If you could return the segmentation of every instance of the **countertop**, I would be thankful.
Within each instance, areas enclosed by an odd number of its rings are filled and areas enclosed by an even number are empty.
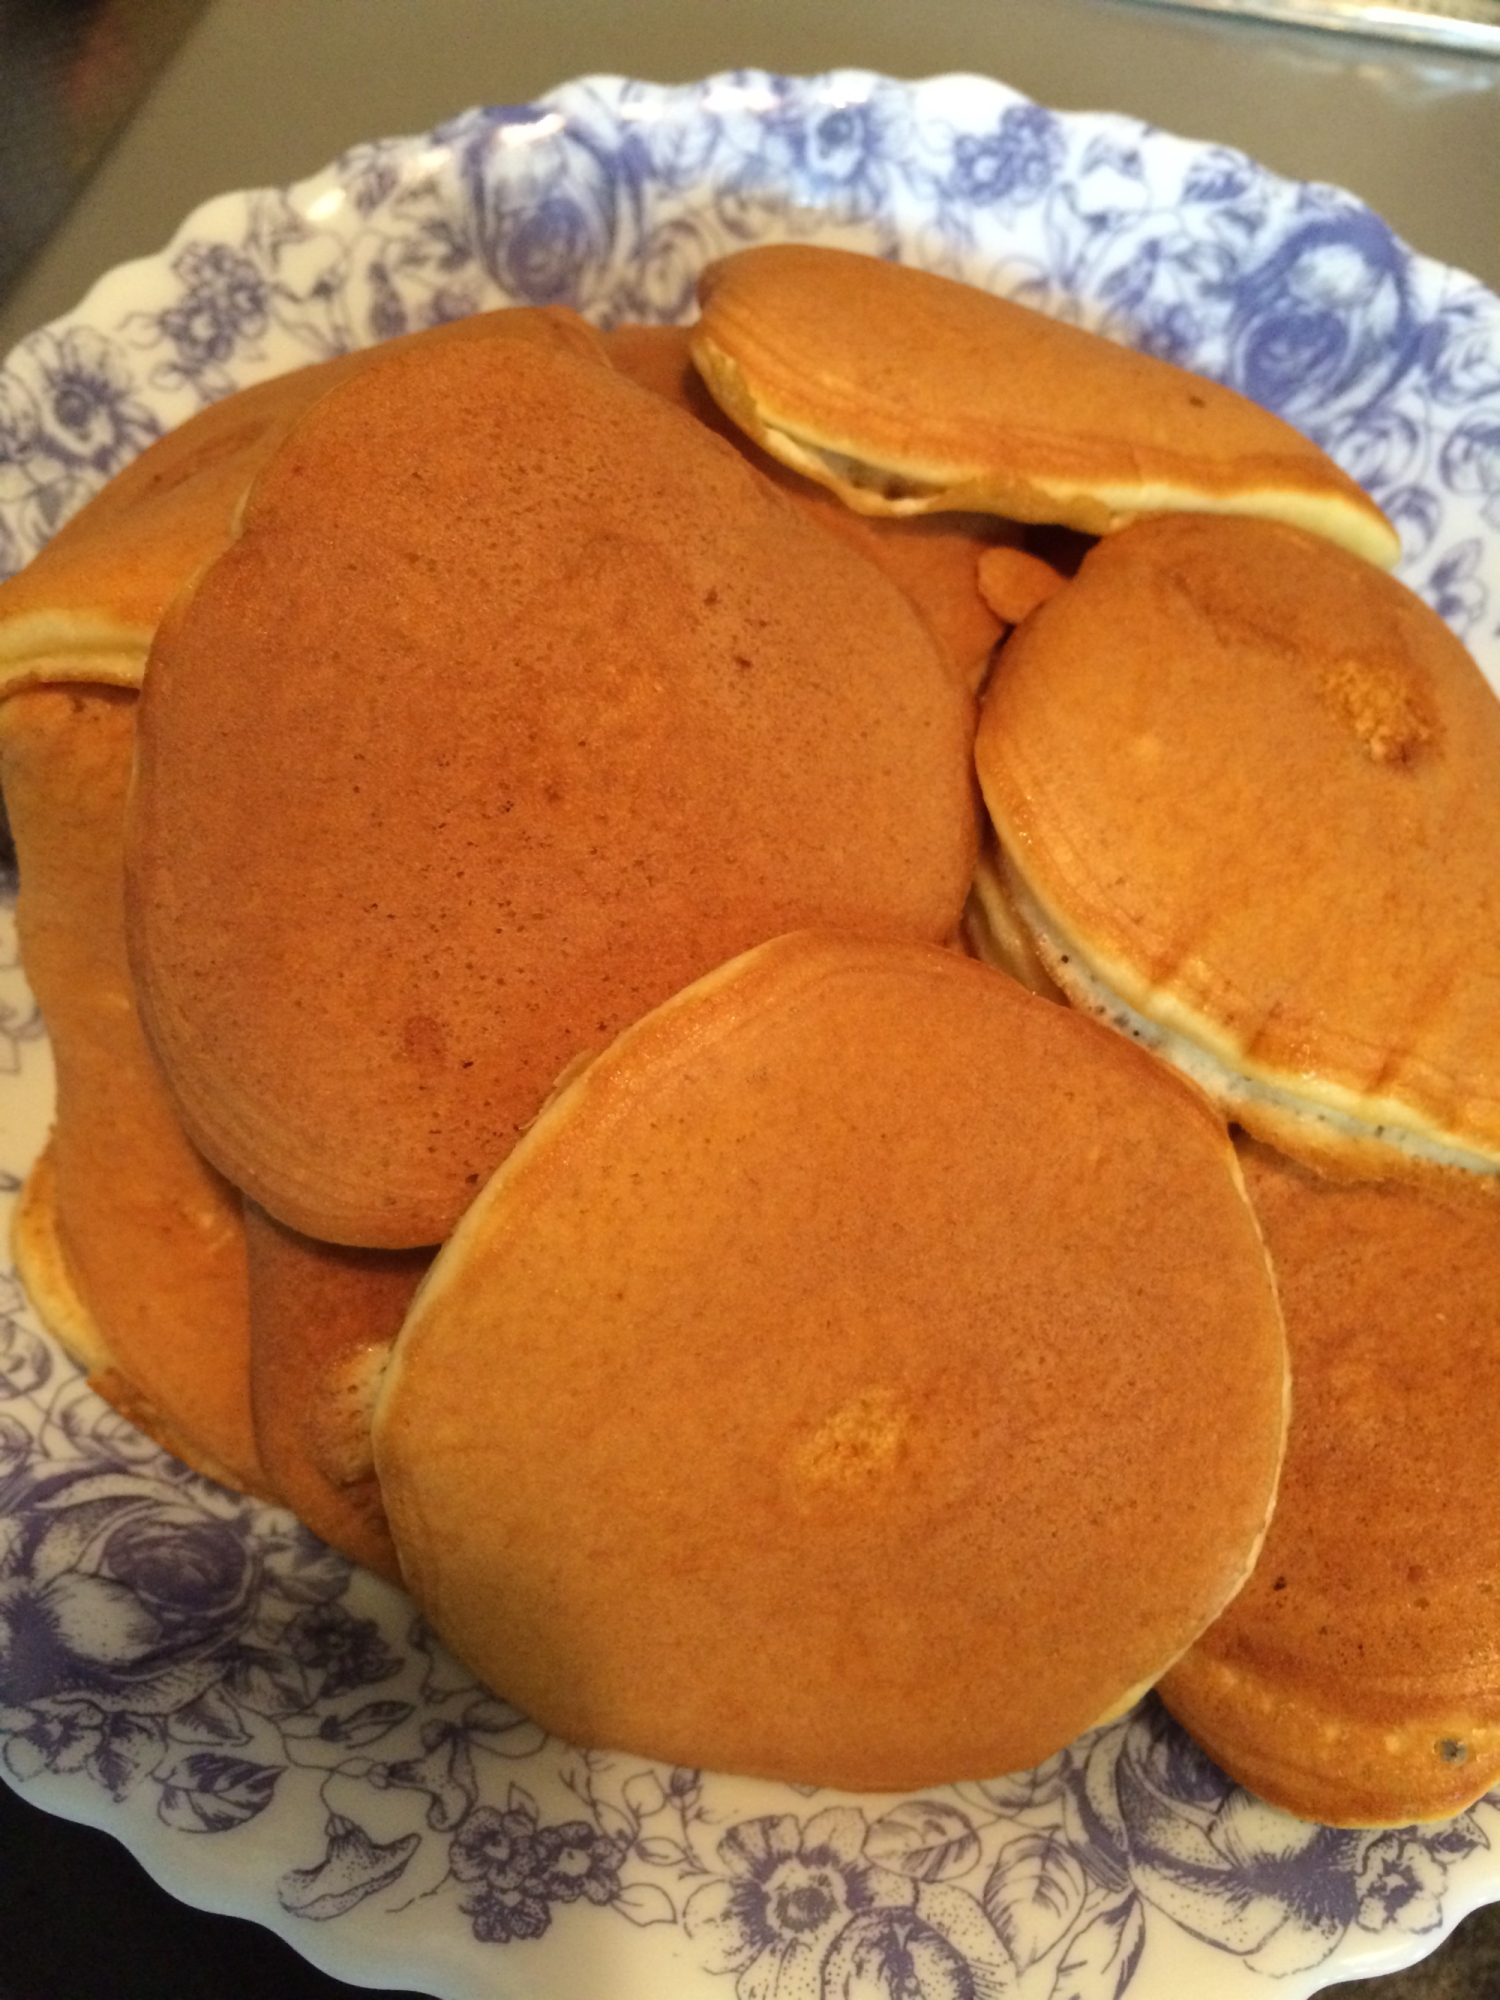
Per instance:
[[[1284,175],[1343,184],[1376,207],[1416,249],[1500,285],[1500,63],[1421,47],[1155,8],[1129,0],[945,0],[940,10],[894,0],[629,0],[303,0],[176,0],[116,53],[115,112],[98,111],[72,156],[37,157],[33,237],[44,237],[80,179],[83,190],[20,272],[0,272],[0,350],[77,300],[94,278],[123,259],[156,250],[194,204],[223,190],[297,179],[362,138],[424,129],[472,102],[523,102],[572,75],[612,71],[671,83],[741,66],[804,73],[855,65],[909,78],[958,70],[988,73],[1059,109],[1120,109],[1177,132],[1239,146]],[[266,1932],[173,1905],[108,1837],[42,1817],[0,1784],[0,2000],[255,2000],[271,1994],[318,2000],[354,1991],[305,1967]],[[1333,1989],[1378,2000],[1475,2000],[1500,1993],[1500,1909],[1471,1917],[1436,1955],[1410,1972]],[[0,72],[37,16],[69,12],[58,0],[0,0]],[[0,177],[16,176],[21,125],[5,112]],[[39,132],[57,131],[35,103]]]

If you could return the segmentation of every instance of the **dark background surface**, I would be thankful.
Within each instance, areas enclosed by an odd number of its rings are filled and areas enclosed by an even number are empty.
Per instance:
[[[113,1837],[40,1812],[0,1782],[0,2000],[351,2000],[365,1991],[317,1972],[276,1935],[258,1925],[190,1909],[164,1894]],[[1330,2000],[1500,2000],[1500,1923],[1493,1909],[1475,1913],[1434,1956],[1406,1972],[1329,1988]],[[607,1994],[558,1995],[558,2000],[610,2000]],[[1210,1992],[1180,1995],[1180,2000],[1216,2000]],[[426,2000],[404,1989],[393,2000]]]
[[[189,1909],[160,1891],[122,1845],[106,1834],[41,1813],[5,1784],[0,1782],[0,2000],[346,2000],[365,1991],[321,1974],[263,1926]],[[424,2000],[408,1992],[394,2000]]]

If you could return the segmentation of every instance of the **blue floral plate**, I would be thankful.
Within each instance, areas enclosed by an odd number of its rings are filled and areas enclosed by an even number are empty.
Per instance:
[[[475,1683],[434,1643],[403,1596],[331,1554],[288,1517],[189,1474],[116,1418],[37,1328],[16,1280],[0,1276],[0,1769],[45,1808],[108,1828],[182,1899],[262,1920],[338,1977],[462,2000],[1145,2000],[1301,1995],[1421,1956],[1473,1905],[1500,1897],[1500,1795],[1446,1825],[1362,1834],[1304,1825],[1230,1785],[1151,1701],[1030,1772],[903,1797],[839,1797],[569,1749]],[[153,437],[231,389],[338,351],[499,302],[566,302],[603,322],[686,318],[702,263],[745,242],[792,236],[845,243],[970,278],[1227,380],[1302,425],[1368,485],[1403,531],[1405,577],[1451,621],[1500,684],[1500,303],[1472,280],[1414,256],[1349,195],[1281,181],[1231,150],[1180,141],[1120,117],[1052,114],[978,77],[903,84],[852,71],[803,81],[743,73],[676,90],[596,77],[530,105],[469,113],[428,135],[364,145],[297,188],[226,195],[195,212],[163,254],[111,272],[70,315],[24,341],[0,373],[0,574],[21,564],[82,500]],[[0,970],[0,1184],[12,1197],[47,1128],[51,1068],[11,945]]]

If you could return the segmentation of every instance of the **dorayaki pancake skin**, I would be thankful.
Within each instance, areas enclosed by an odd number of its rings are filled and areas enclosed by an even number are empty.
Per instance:
[[[1437,615],[1398,582],[1317,538],[1278,524],[1187,516],[1140,524],[1098,544],[1070,583],[1007,641],[988,692],[975,750],[980,780],[1021,908],[1050,971],[1072,998],[1180,1060],[1249,1130],[1297,1155],[1370,1176],[1500,1168],[1500,705],[1475,663]]]
[[[400,1579],[374,1471],[369,1428],[375,1385],[417,1286],[432,1259],[431,1250],[386,1251],[351,1249],[316,1242],[281,1226],[252,1203],[246,1205],[250,1314],[250,1389],[257,1447],[279,1498],[323,1539],[379,1574]]]
[[[733,951],[810,920],[888,934],[944,939],[956,926],[973,863],[972,705],[905,596],[773,490],[717,437],[606,367],[501,340],[452,343],[366,369],[317,403],[254,484],[236,541],[162,625],[143,690],[129,862],[133,961],[144,1014],[188,1131],[227,1176],[286,1225],[327,1241],[400,1249],[440,1241],[569,1063]]]
[[[1256,1145],[1244,1149],[1246,1183],[1263,1228],[1283,1300],[1294,1379],[1293,1415],[1278,1506],[1257,1568],[1238,1598],[1164,1680],[1167,1705],[1234,1778],[1292,1813],[1336,1825],[1395,1825],[1452,1816],[1500,1781],[1500,1497],[1493,1472],[1500,1452],[1500,1210],[1470,1192],[1326,1181]]]
[[[673,401],[726,438],[790,498],[878,565],[911,598],[952,660],[963,683],[973,692],[982,684],[1004,625],[979,587],[978,564],[987,551],[1019,539],[1020,530],[989,515],[951,514],[909,520],[856,513],[825,486],[792,470],[760,448],[719,409],[692,363],[689,328],[624,324],[601,337],[610,360],[623,374]]]
[[[15,1222],[17,1261],[43,1320],[88,1369],[99,1392],[186,1462],[232,1486],[267,1491],[251,1428],[247,1381],[246,1279],[239,1200],[183,1135],[140,1029],[123,943],[123,817],[134,742],[134,694],[160,613],[185,580],[224,544],[248,480],[304,408],[368,360],[358,353],[279,377],[213,405],[150,447],[65,525],[26,570],[0,587],[0,760],[22,873],[19,913],[21,955],[53,1043],[59,1085],[54,1135],[28,1186]],[[597,355],[597,335],[561,309],[488,315],[393,343],[399,350],[494,334]]]
[[[1151,1683],[1241,1583],[1264,1531],[1283,1445],[1285,1380],[1280,1314],[1225,1130],[1198,1093],[1115,1035],[953,952],[802,934],[748,952],[656,1010],[559,1092],[441,1250],[401,1332],[375,1408],[375,1459],[406,1581],[439,1632],[497,1690],[571,1741],[804,1783],[897,1790],[1032,1766]]]
[[[187,1143],[140,1030],[124,948],[122,838],[134,729],[135,695],[123,690],[75,687],[24,690],[0,703],[0,774],[19,860],[17,923],[24,967],[52,1040],[57,1095],[53,1134],[16,1217],[16,1257],[42,1319],[88,1369],[95,1388],[186,1462],[238,1488],[266,1492],[249,1419],[245,1255],[236,1196]]]
[[[1056,522],[1104,535],[1141,516],[1184,509],[1245,513],[1298,522],[1386,566],[1400,555],[1397,533],[1360,487],[1296,429],[1225,387],[968,285],[878,258],[813,245],[772,245],[746,249],[709,266],[698,282],[702,315],[693,332],[694,361],[727,414],[774,455],[838,491],[850,506],[884,514],[979,508],[1021,521]]]
[[[293,371],[225,397],[152,444],[58,531],[27,567],[0,586],[0,690],[61,680],[139,686],[150,642],[162,613],[183,582],[223,547],[245,486],[310,403],[379,355],[451,340],[504,336],[584,354],[597,351],[597,334],[565,308],[519,308],[479,315]]]

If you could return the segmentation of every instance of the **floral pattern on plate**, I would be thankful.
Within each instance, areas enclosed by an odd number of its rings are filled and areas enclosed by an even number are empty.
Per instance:
[[[1441,1826],[1358,1833],[1299,1824],[1232,1787],[1152,1701],[1028,1773],[901,1798],[844,1798],[559,1745],[454,1664],[399,1594],[330,1553],[291,1518],[187,1473],[103,1406],[33,1320],[14,1277],[0,1278],[0,1766],[45,1806],[107,1826],[185,1898],[262,1919],[342,1978],[508,2000],[713,2000],[1169,2000],[1187,1990],[1294,1996],[1417,1956],[1474,1903],[1500,1895],[1493,1801]],[[148,440],[234,388],[324,356],[499,303],[566,303],[601,323],[687,318],[702,263],[744,243],[791,236],[846,244],[968,278],[1225,380],[1303,426],[1366,484],[1403,530],[1403,570],[1500,679],[1500,304],[1472,280],[1415,256],[1348,194],[1282,181],[1230,150],[1180,141],[1120,117],[1053,114],[979,77],[906,84],[851,71],[802,81],[746,72],[675,90],[604,78],[568,85],[535,105],[470,112],[428,135],[363,145],[297,188],[228,195],[195,212],[163,253],[107,275],[73,314],[23,341],[0,373],[0,574],[16,567]],[[0,969],[0,1195],[12,1199],[48,1119],[48,1053],[10,948]]]

